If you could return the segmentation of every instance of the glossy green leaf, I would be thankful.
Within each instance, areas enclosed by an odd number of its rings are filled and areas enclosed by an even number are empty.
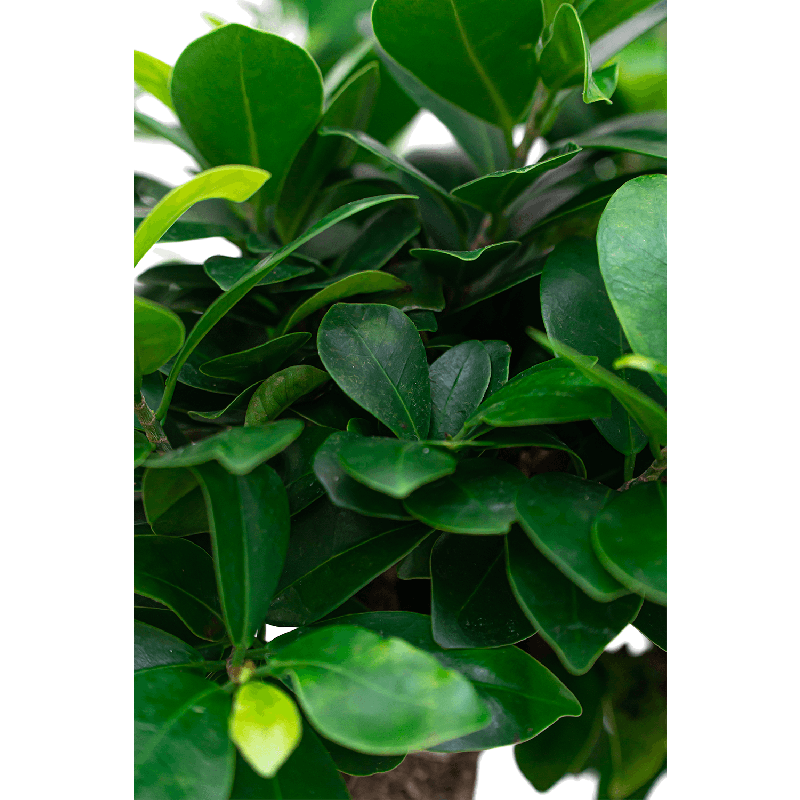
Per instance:
[[[350,796],[326,748],[312,728],[303,719],[301,741],[273,778],[265,778],[255,773],[240,755],[236,757],[234,784],[230,796],[231,800],[350,800]]]
[[[431,90],[407,70],[402,67],[380,48],[375,48],[386,70],[397,82],[407,96],[411,98],[421,107],[428,110],[441,122],[446,126],[460,146],[481,174],[507,168],[510,161],[510,157],[505,136],[501,129],[471,114],[446,100]]]
[[[193,471],[203,491],[209,518],[217,583],[222,611],[232,641],[238,648],[249,646],[258,628],[263,624],[280,577],[288,544],[290,523],[288,502],[283,484],[271,467],[263,463],[245,475],[232,475],[217,463],[206,463],[194,467]]]
[[[273,420],[303,396],[315,391],[329,380],[329,375],[325,372],[309,365],[294,365],[279,371],[265,380],[256,390],[249,402],[245,417],[245,426],[262,426]]]
[[[234,753],[227,729],[230,699],[220,686],[195,675],[176,670],[147,670],[137,674],[134,679],[134,795],[137,800],[227,800],[233,777]]]
[[[171,94],[175,110],[183,128],[211,164],[246,164],[267,170],[274,176],[262,193],[265,202],[274,202],[277,198],[293,160],[321,116],[323,92],[320,71],[306,51],[284,38],[238,24],[229,24],[210,32],[190,43],[179,56],[172,73]]]
[[[192,353],[183,365],[178,376],[178,383],[208,392],[237,396],[244,389],[239,382],[209,376],[201,372],[202,365],[213,359],[221,356],[224,352],[220,340],[205,339]],[[164,375],[169,375],[178,358],[178,354],[158,369]]]
[[[252,196],[270,177],[270,173],[264,170],[248,166],[219,166],[200,173],[185,183],[173,189],[155,205],[136,230],[134,237],[134,266],[136,266],[144,255],[161,237],[191,206],[200,201],[211,198],[221,198],[236,202],[243,202]]]
[[[667,149],[666,114],[662,112],[647,112],[621,116],[571,137],[575,142],[585,148],[637,153],[643,155],[667,159]]]
[[[532,96],[538,73],[534,49],[543,28],[543,12],[541,2],[514,0],[466,2],[462,0],[433,0],[422,5],[412,0],[377,0],[373,8],[372,21],[375,34],[383,49],[393,58],[439,95],[482,119],[499,126],[510,136],[511,128],[524,111]]]
[[[293,516],[324,495],[325,491],[313,473],[313,461],[317,450],[331,434],[335,432],[332,428],[313,424],[307,424],[299,438],[283,451],[273,464],[279,473],[285,485],[289,502],[291,515]]]
[[[666,486],[657,482],[650,482],[633,485],[626,491],[613,495],[595,518],[592,533],[592,540],[596,553],[606,569],[632,591],[642,594],[648,600],[665,606],[667,601],[667,529]]]
[[[243,384],[251,384],[259,381],[277,371],[285,360],[311,338],[310,333],[300,332],[279,336],[261,345],[242,351],[214,359],[203,364],[200,368],[201,372],[212,377],[236,381]]]
[[[396,309],[386,305],[336,304],[328,311],[318,329],[318,351],[323,364],[334,380],[347,395],[385,424],[401,439],[427,439],[430,422],[430,394],[427,359],[419,334],[408,317]]]
[[[401,499],[407,497],[417,488],[453,472],[456,468],[456,462],[453,457],[421,442],[372,437],[349,440],[342,445],[338,452],[340,463],[349,476],[368,487],[391,497]]]
[[[490,721],[490,714],[469,682],[458,672],[443,668],[434,657],[398,638],[384,638],[361,627],[337,625],[308,632],[282,649],[272,663],[276,670],[289,671],[299,701],[313,724],[330,739],[347,747],[380,755],[425,748],[477,731]],[[398,683],[397,674],[403,674],[403,680]]]
[[[273,626],[307,625],[331,612],[373,579],[401,559],[424,539],[431,531],[420,524],[366,518],[322,501],[309,507],[294,519],[289,550],[277,593],[272,603],[267,620]]]
[[[187,411],[188,416],[192,419],[199,421],[208,421],[215,424],[240,426],[244,424],[244,418],[247,406],[260,382],[259,380],[240,392],[233,400],[221,409],[214,411]]]
[[[134,50],[134,81],[143,89],[158,99],[169,108],[173,109],[169,88],[170,75],[172,68],[164,62],[146,53]]]
[[[545,46],[539,58],[539,67],[544,84],[553,92],[583,82],[583,100],[585,104],[603,100],[610,103],[610,98],[602,91],[593,78],[589,38],[574,7],[565,3],[558,8],[553,24],[551,37]]]
[[[364,776],[391,771],[397,767],[405,759],[405,754],[377,756],[365,754],[339,745],[332,741],[322,738],[323,744],[339,771],[349,775]]]
[[[633,625],[660,649],[666,652],[667,648],[667,610],[665,606],[658,605],[649,601],[645,601]]]
[[[204,502],[199,485],[190,470],[178,467],[164,470],[146,469],[142,480],[142,496],[144,508],[149,526],[154,534],[185,536],[210,530]]]
[[[229,736],[243,757],[256,773],[265,778],[273,778],[299,744],[302,732],[302,719],[293,701],[285,692],[276,686],[258,681],[250,681],[238,688],[234,697],[229,723]]]
[[[609,602],[597,602],[584,593],[543,555],[533,545],[521,529],[515,527],[507,538],[507,565],[510,582],[518,601],[538,632],[552,646],[562,663],[571,673],[579,675],[588,671],[609,643],[635,618],[642,604],[642,598],[635,595],[626,596]]]
[[[500,388],[508,381],[511,352],[511,347],[506,342],[497,340],[489,340],[481,342],[483,345],[490,357],[491,367],[491,375],[489,385],[486,391],[487,398]]]
[[[396,199],[407,199],[409,195],[385,195],[353,202],[338,208],[320,220],[297,239],[263,260],[259,266],[213,302],[192,329],[170,372],[161,403],[156,415],[160,420],[166,413],[181,369],[195,349],[212,328],[268,274],[290,254],[322,232],[351,216],[378,204]]]
[[[542,175],[570,161],[577,153],[581,152],[581,148],[571,142],[557,151],[548,153],[548,157],[532,165],[512,170],[494,172],[457,187],[451,192],[454,196],[488,213],[495,214],[499,213],[524,192]]]
[[[482,421],[493,426],[504,427],[549,424],[609,416],[611,412],[611,397],[608,392],[598,387],[577,369],[565,362],[538,365],[517,376],[485,401],[464,425],[470,426]]]
[[[140,466],[146,459],[149,453],[153,451],[154,447],[147,439],[145,435],[139,431],[134,431],[135,440],[134,445],[135,454],[134,455],[134,468]]]
[[[339,456],[340,450],[348,444],[370,440],[348,431],[332,434],[317,451],[314,460],[314,472],[320,482],[324,487],[332,503],[336,506],[354,511],[367,516],[384,517],[391,519],[410,519],[408,514],[399,500],[371,488],[354,479],[346,470]]]
[[[211,436],[199,442],[165,453],[151,456],[145,465],[149,468],[164,468],[191,467],[214,460],[218,461],[227,471],[236,475],[245,475],[253,470],[256,466],[273,457],[298,437],[303,429],[303,422],[296,420],[282,420],[252,428],[233,428]]]
[[[667,296],[667,252],[666,231],[667,177],[657,174],[636,178],[622,186],[609,201],[598,225],[597,244],[600,268],[609,297],[632,349],[637,353],[650,357],[663,364],[667,365],[666,318]],[[653,374],[653,380],[666,391],[666,376]]]
[[[473,414],[480,404],[488,387],[491,376],[491,361],[488,353],[481,342],[471,339],[448,350],[431,365],[429,370],[431,399],[431,425],[429,435],[431,439],[448,439],[458,433],[467,419]]]
[[[389,305],[406,312],[412,310],[442,311],[445,306],[441,277],[434,274],[416,261],[410,261],[384,268],[408,284],[410,288],[391,294],[382,295],[380,299],[382,304]]]
[[[605,686],[595,670],[583,676],[570,678],[569,687],[575,694],[582,706],[582,712],[579,717],[563,718],[531,740],[515,747],[514,754],[517,766],[538,792],[547,792],[566,774],[576,774],[582,771],[600,735],[602,726],[602,694]]]
[[[480,537],[443,534],[437,541],[432,550],[430,563],[431,583],[431,615],[434,640],[443,648],[486,648],[516,643],[534,635],[535,631],[514,597],[506,575],[504,543],[500,537]]]
[[[595,242],[575,239],[560,243],[548,258],[542,274],[540,294],[543,320],[548,335],[584,353],[597,357],[599,365],[610,370],[615,359],[628,350],[628,344],[607,294],[598,263]],[[638,425],[618,402],[614,400],[611,418],[595,420],[595,425],[607,441],[620,452],[627,455],[640,452],[646,444],[646,437]],[[648,389],[647,377],[623,373],[621,377],[647,393]]]
[[[380,212],[370,220],[354,242],[335,264],[334,269],[335,273],[355,272],[372,269],[378,270],[388,263],[401,249],[406,243],[419,233],[420,227],[418,216],[405,204],[391,207]]]
[[[612,492],[606,486],[563,473],[554,472],[534,476],[519,491],[516,502],[519,522],[537,548],[571,580],[593,599],[604,603],[630,593],[605,570],[593,550],[591,539],[592,522]]]
[[[614,63],[593,72],[593,78],[600,92],[607,98],[611,98],[616,90],[619,77],[619,63]]]
[[[516,517],[515,498],[519,488],[525,481],[524,475],[506,462],[488,459],[460,461],[455,473],[419,489],[404,501],[405,509],[416,518],[433,528],[454,533],[477,534],[498,534],[507,533]]]
[[[562,716],[580,714],[580,706],[573,695],[550,671],[516,646],[490,649],[444,650],[432,638],[430,616],[403,611],[354,614],[318,623],[318,625],[358,625],[385,636],[396,636],[434,656],[442,666],[459,672],[468,679],[491,712],[491,722],[479,731],[428,749],[443,752],[474,751],[513,744],[535,736]],[[273,641],[278,645],[282,640],[291,641],[299,634],[293,632]]]
[[[406,314],[410,318],[419,332],[436,332],[438,329],[438,323],[434,314],[429,311],[419,310],[421,311],[411,311]]]
[[[134,586],[136,593],[160,602],[170,608],[195,636],[212,641],[222,638],[224,630],[220,614],[212,560],[205,551],[188,540],[165,536],[143,535],[134,537]]]
[[[398,577],[403,580],[423,579],[429,580],[431,576],[430,562],[432,549],[435,543],[442,533],[435,531],[427,537],[398,564],[397,571]]]
[[[202,657],[195,648],[187,644],[177,637],[139,621],[134,621],[134,671],[146,668],[203,661]]]
[[[410,250],[410,255],[421,262],[432,272],[443,277],[450,284],[459,285],[465,283],[469,283],[490,270],[505,259],[518,248],[519,242],[499,242],[476,250],[466,251],[450,251],[427,248],[417,248]]]
[[[542,346],[554,351],[559,357],[573,364],[582,375],[599,387],[605,387],[620,403],[650,439],[652,447],[656,448],[667,443],[667,419],[665,409],[638,389],[597,364],[596,359],[581,354],[564,344],[544,336],[539,332],[527,329],[527,333]]]
[[[277,203],[275,215],[275,226],[283,241],[290,241],[301,227],[316,200],[320,189],[330,171],[347,166],[352,157],[354,148],[345,142],[320,137],[313,132],[305,142],[294,159]],[[365,66],[350,77],[331,99],[319,123],[324,126],[365,129],[371,116],[379,87],[379,66],[374,62]]]
[[[154,372],[171,358],[182,347],[185,337],[185,328],[179,317],[172,311],[149,300],[134,296],[134,366],[136,390],[138,393],[142,376]]]
[[[357,295],[396,290],[401,290],[407,288],[408,284],[393,275],[381,271],[367,270],[346,277],[316,293],[298,306],[281,326],[281,331],[287,331],[296,325],[308,316],[331,303]]]
[[[204,272],[225,292],[258,268],[263,262],[263,258],[238,258],[216,255],[206,260],[203,265]],[[302,263],[290,263],[284,262],[266,274],[259,282],[258,286],[271,285],[284,282],[313,273],[313,261],[309,259],[308,264]],[[299,260],[297,255],[292,255],[292,261]],[[272,256],[274,250],[268,253]]]

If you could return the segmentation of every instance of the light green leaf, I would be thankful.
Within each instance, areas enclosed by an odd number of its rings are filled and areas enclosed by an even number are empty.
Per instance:
[[[325,384],[330,376],[325,372],[309,365],[294,365],[281,370],[268,378],[257,388],[248,405],[245,417],[245,426],[261,426],[273,420],[300,398]]]
[[[269,171],[273,177],[262,193],[263,202],[275,202],[294,158],[321,116],[323,93],[321,75],[316,64],[305,50],[282,37],[233,23],[216,29],[190,43],[178,58],[172,73],[171,94],[175,110],[183,128],[211,164],[246,164]]]
[[[629,369],[635,369],[647,372],[653,374],[667,376],[667,369],[666,365],[662,364],[651,358],[634,353],[621,356],[612,363],[615,370]]]
[[[288,695],[276,686],[257,681],[250,681],[239,688],[234,697],[229,723],[229,735],[239,751],[256,773],[266,778],[272,778],[299,744],[302,732],[302,719],[294,703]]]
[[[282,420],[252,428],[236,427],[208,437],[199,442],[166,453],[152,455],[145,464],[149,468],[165,468],[190,467],[216,460],[229,472],[235,475],[246,475],[257,466],[273,457],[284,449],[299,436],[303,429],[303,423],[299,420]]]
[[[664,174],[642,176],[629,181],[616,191],[603,212],[598,228],[597,243],[600,268],[611,302],[634,352],[654,359],[661,364],[667,365],[666,311],[667,307],[667,179]],[[666,391],[666,377],[654,372],[652,377],[662,389]]]
[[[143,376],[156,371],[180,350],[185,338],[185,328],[179,317],[172,311],[154,302],[134,296],[134,365],[136,392]]]
[[[430,394],[427,359],[419,334],[411,321],[401,312],[389,306],[376,304],[337,304],[328,311],[319,327],[318,338],[319,354],[323,364],[334,380],[347,395],[389,427],[400,439],[427,439],[430,422]]]
[[[134,50],[134,80],[140,87],[154,96],[170,109],[174,111],[169,90],[170,76],[172,69],[168,64],[144,52]]]
[[[236,202],[243,202],[252,196],[270,177],[270,173],[264,170],[246,166],[220,166],[201,172],[184,184],[173,189],[157,203],[137,228],[134,237],[134,267],[141,259],[181,215],[197,202],[211,198],[221,198]]]
[[[464,0],[432,0],[423,4],[410,0],[377,0],[373,8],[372,21],[375,34],[383,49],[433,91],[469,112],[503,129],[510,140],[512,126],[523,113],[532,96],[538,72],[534,50],[543,28],[543,12],[540,0],[479,0],[468,3]]]

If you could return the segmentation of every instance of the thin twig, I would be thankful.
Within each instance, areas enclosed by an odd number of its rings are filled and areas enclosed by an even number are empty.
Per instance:
[[[658,481],[667,468],[667,446],[662,449],[660,457],[653,462],[641,475],[625,482],[617,491],[624,491],[639,483]]]
[[[149,442],[154,445],[157,451],[162,452],[167,452],[173,450],[159,422],[156,418],[154,412],[149,408],[143,395],[140,393],[140,400],[134,407],[137,418]]]

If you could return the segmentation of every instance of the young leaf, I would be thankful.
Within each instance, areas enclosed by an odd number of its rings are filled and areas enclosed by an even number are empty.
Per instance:
[[[142,479],[142,498],[148,524],[154,534],[185,536],[210,530],[201,488],[189,469],[177,468],[152,470],[147,468]]]
[[[140,87],[154,96],[170,109],[174,111],[169,91],[169,81],[172,68],[161,60],[143,52],[134,50],[134,80]]]
[[[220,639],[224,634],[224,626],[220,617],[212,560],[202,548],[184,539],[162,536],[141,535],[134,538],[134,587],[136,593],[160,602],[172,610],[195,636],[212,641]]]
[[[173,189],[156,204],[137,228],[134,237],[134,267],[146,253],[179,218],[188,209],[197,202],[211,198],[220,198],[237,202],[243,202],[252,196],[270,177],[270,173],[264,170],[248,166],[220,166],[202,172],[180,186]]]
[[[294,703],[287,694],[276,686],[258,681],[249,681],[238,688],[234,697],[229,723],[229,735],[243,757],[257,774],[265,778],[273,778],[299,744],[302,732],[302,719]]]
[[[245,417],[245,426],[262,426],[273,420],[303,396],[317,389],[329,380],[329,375],[325,372],[309,365],[295,365],[283,369],[271,376],[258,387],[249,402]]]
[[[367,270],[343,278],[318,292],[303,302],[292,312],[281,326],[281,331],[286,332],[311,314],[331,303],[356,295],[404,289],[408,287],[406,283],[393,275],[384,272],[373,270]]]
[[[515,499],[517,491],[525,481],[525,476],[506,462],[486,459],[480,460],[471,459],[460,462],[454,473],[436,482],[420,488],[404,501],[405,509],[416,518],[433,528],[450,532],[481,535],[507,533],[516,518]]]
[[[217,585],[224,619],[234,646],[245,648],[250,645],[257,629],[263,624],[280,577],[289,540],[289,509],[284,486],[273,469],[264,463],[245,475],[231,475],[216,462],[194,466],[193,471],[203,491],[210,525]]]
[[[179,670],[146,670],[136,674],[134,681],[134,741],[135,749],[134,772],[134,789],[137,800],[227,800],[233,776],[234,753],[227,729],[230,699],[220,686],[195,675]]]
[[[372,437],[348,441],[339,449],[339,461],[346,472],[354,479],[368,487],[391,497],[401,499],[407,497],[417,488],[453,472],[456,468],[456,462],[453,457],[421,442]]]
[[[479,406],[488,387],[491,376],[491,361],[488,353],[480,341],[471,340],[449,349],[432,364],[429,371],[432,415],[429,435],[431,439],[442,439],[452,438]]]
[[[153,455],[146,463],[147,469],[189,467],[216,460],[229,472],[240,476],[248,474],[258,465],[270,459],[285,448],[301,434],[304,424],[298,420],[282,420],[255,428],[232,428],[209,437],[197,443],[162,454]]]
[[[583,592],[546,558],[540,554],[521,529],[515,527],[506,539],[508,574],[513,591],[522,608],[537,630],[553,648],[566,669],[573,674],[580,675],[588,671],[612,639],[635,618],[642,604],[642,598],[636,595],[625,596],[610,602],[597,602]]]
[[[663,174],[641,176],[628,182],[615,192],[602,215],[598,228],[597,243],[600,269],[610,299],[621,325],[634,352],[650,357],[663,364],[667,364],[666,326],[667,278],[666,208],[667,198],[667,178]],[[656,373],[651,377],[666,392],[666,377]]]
[[[151,301],[134,296],[134,365],[136,390],[138,393],[142,376],[156,371],[179,351],[185,339],[185,328],[179,317],[173,312]]]
[[[468,681],[459,672],[442,668],[435,658],[397,638],[385,639],[363,628],[337,625],[308,632],[282,649],[272,663],[276,669],[290,673],[299,701],[314,726],[335,742],[365,752],[380,755],[426,748],[478,730],[490,722],[490,714]],[[397,682],[398,673],[403,675],[403,681]]]
[[[592,522],[612,492],[605,486],[563,473],[548,473],[534,476],[519,491],[516,502],[519,522],[537,548],[570,579],[592,598],[601,602],[607,602],[628,594],[628,590],[605,570],[593,550],[591,539]]]
[[[203,659],[199,652],[194,648],[172,635],[152,626],[139,621],[134,621],[134,671],[152,667],[195,662],[202,663]]]
[[[430,422],[430,392],[427,361],[419,334],[410,320],[398,310],[386,305],[336,304],[328,311],[318,329],[318,351],[323,364],[334,380],[347,395],[385,424],[401,439],[427,439]]]
[[[559,244],[548,259],[542,274],[540,294],[543,320],[548,334],[581,352],[597,356],[599,365],[610,370],[615,359],[630,348],[605,290],[605,286],[599,269],[596,246],[592,241],[574,239]],[[615,400],[610,418],[596,420],[595,425],[607,441],[620,452],[627,455],[640,452],[646,444],[646,436],[621,405]],[[625,374],[620,376],[646,393],[655,389],[645,376]]]
[[[613,495],[595,518],[592,533],[592,540],[596,553],[606,569],[632,591],[642,594],[648,600],[665,606],[667,601],[667,531],[666,486],[657,482],[649,482],[632,486],[627,491]]]
[[[172,73],[171,94],[175,110],[183,128],[211,164],[246,164],[269,171],[274,176],[263,192],[263,202],[275,202],[295,156],[319,120],[322,110],[322,79],[317,65],[305,50],[280,36],[233,23],[216,29],[190,43],[179,56]]]
[[[353,202],[336,209],[319,221],[298,238],[275,253],[266,258],[250,273],[213,302],[209,306],[190,332],[170,371],[162,400],[156,415],[161,420],[166,413],[181,369],[195,349],[212,328],[268,274],[291,253],[323,231],[361,211],[384,202],[396,199],[406,199],[414,196],[404,195],[384,195]]]
[[[377,0],[373,8],[372,21],[375,34],[382,48],[428,87],[449,101],[484,120],[502,128],[510,140],[512,126],[522,114],[531,98],[538,74],[534,48],[543,29],[542,3],[523,0],[480,0],[470,3],[460,0],[432,0],[423,6],[411,0]]]
[[[434,640],[443,648],[487,648],[516,643],[533,636],[536,632],[519,606],[509,585],[505,567],[504,541],[499,537],[480,537],[443,534],[436,542],[432,550],[430,564],[431,586],[431,617]]]

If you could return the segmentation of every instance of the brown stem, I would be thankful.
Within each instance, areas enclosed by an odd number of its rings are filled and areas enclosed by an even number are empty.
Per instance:
[[[653,462],[641,475],[624,483],[617,491],[625,491],[638,483],[650,482],[659,480],[664,472],[667,468],[667,446],[662,449],[660,457]]]
[[[135,402],[135,412],[138,420],[143,429],[148,441],[155,446],[156,450],[160,452],[167,452],[173,450],[159,422],[156,418],[154,412],[149,408],[143,395],[140,392],[140,398],[139,403]]]
[[[492,214],[487,214],[483,219],[479,230],[470,246],[469,250],[476,250],[486,246],[492,242],[487,235],[492,222]]]
[[[541,121],[546,114],[555,94],[547,91],[541,81],[537,85],[530,111],[525,127],[523,138],[520,144],[515,150],[512,167],[517,168],[524,166],[529,152],[539,133]]]

